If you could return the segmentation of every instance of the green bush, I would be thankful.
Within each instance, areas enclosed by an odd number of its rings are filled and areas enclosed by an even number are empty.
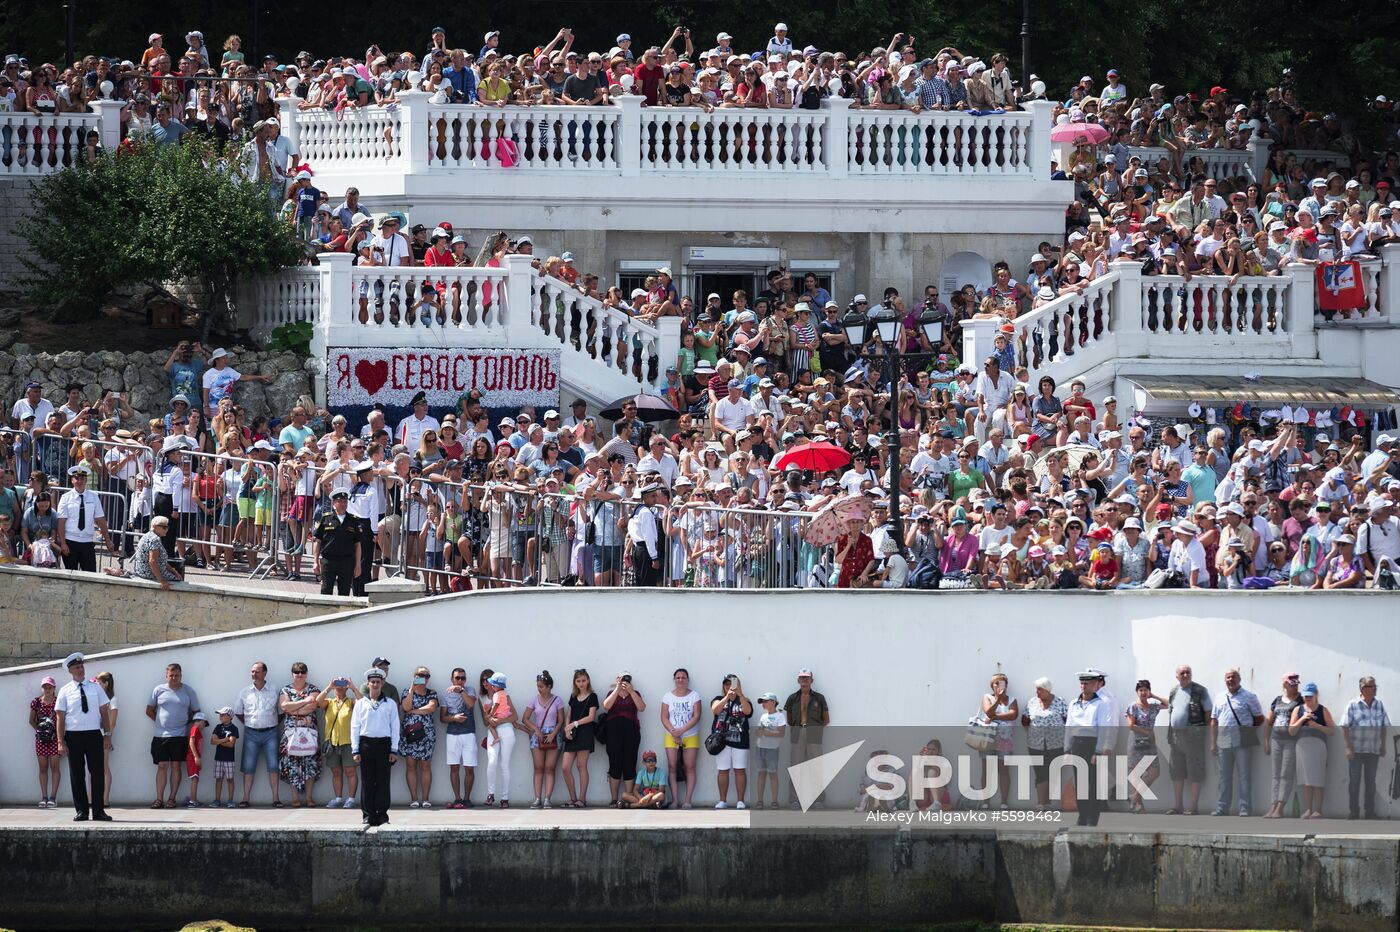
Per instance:
[[[32,256],[24,259],[29,275],[21,282],[31,301],[70,308],[78,316],[95,316],[105,298],[114,290],[190,277],[204,282],[214,316],[233,312],[234,283],[239,277],[265,275],[300,261],[301,249],[290,228],[275,218],[266,187],[250,181],[236,168],[236,149],[220,157],[196,142],[176,147],[131,140],[89,164],[76,164],[46,177],[35,187],[33,213],[17,223],[17,233],[28,242]]]
[[[266,349],[280,351],[289,351],[302,356],[309,355],[313,329],[312,323],[303,321],[281,325],[272,331],[266,344]]]

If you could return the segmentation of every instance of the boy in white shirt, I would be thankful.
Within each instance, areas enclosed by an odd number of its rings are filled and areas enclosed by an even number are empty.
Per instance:
[[[765,785],[771,786],[772,794],[770,808],[778,809],[778,769],[779,751],[788,724],[785,712],[778,708],[778,698],[774,692],[766,692],[758,700],[764,711],[760,714],[756,732],[757,763],[755,767],[757,786],[755,808],[762,809]]]

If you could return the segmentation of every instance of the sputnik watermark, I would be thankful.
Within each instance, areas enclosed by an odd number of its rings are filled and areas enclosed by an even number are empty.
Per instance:
[[[1030,796],[1035,768],[1048,764],[1050,797],[1059,801],[1066,776],[1073,774],[1076,798],[1107,801],[1114,795],[1125,796],[1131,791],[1146,801],[1158,798],[1141,778],[1157,763],[1156,755],[1145,755],[1130,768],[1126,758],[1099,755],[1094,758],[1092,780],[1089,761],[1067,754],[1057,756],[1008,754],[999,759],[1011,773],[1015,794],[1023,799]],[[917,797],[949,787],[956,771],[957,789],[962,798],[977,802],[992,800],[1000,790],[999,768],[989,767],[985,786],[972,786],[975,768],[969,765],[980,760],[972,755],[957,755],[957,767],[949,758],[939,755],[914,755],[910,761],[910,778],[903,775],[907,761],[895,754],[883,753],[870,756],[866,766],[866,776],[871,782],[866,791],[871,798],[881,802],[893,802],[907,795]]]
[[[1123,798],[1133,794],[1147,802],[1157,799],[1144,775],[1160,766],[1157,754],[1146,754],[1134,760],[1111,754],[1098,754],[1090,761],[1077,754],[1006,754],[999,759],[1008,772],[1013,794],[1022,799],[1031,798],[1035,778],[1048,779],[1050,799],[1060,802],[1067,780],[1071,779],[1076,800]],[[878,804],[892,804],[903,798],[931,798],[954,784],[961,798],[975,804],[993,800],[1001,790],[1001,767],[983,767],[983,758],[977,754],[939,755],[914,754],[908,758],[881,750],[871,754],[866,762],[860,795]],[[808,811],[835,780],[866,741],[857,741],[787,768],[787,772],[802,812]],[[926,821],[947,821],[935,812]]]

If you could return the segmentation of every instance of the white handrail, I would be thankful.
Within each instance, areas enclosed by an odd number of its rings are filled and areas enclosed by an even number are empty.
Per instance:
[[[906,111],[851,110],[848,138],[850,169],[852,175],[947,176],[1033,176],[1030,146],[1033,114],[1021,112],[978,116],[959,112],[913,113]]]
[[[592,359],[600,365],[634,377],[644,384],[655,387],[664,382],[664,368],[672,360],[662,360],[663,339],[660,328],[582,293],[561,279],[545,275],[532,278],[530,306],[530,319],[551,341]]]
[[[0,177],[47,174],[76,163],[84,146],[87,131],[99,128],[99,115],[95,113],[43,114],[28,112],[2,112],[0,116]]]
[[[1143,329],[1154,336],[1173,334],[1188,337],[1198,334],[1228,336],[1235,340],[1289,338],[1287,299],[1294,280],[1289,276],[1241,276],[1233,280],[1228,275],[1194,275],[1189,281],[1181,276],[1163,275],[1142,277],[1140,310]]]
[[[1115,335],[1115,287],[1119,278],[1116,272],[1111,272],[1087,284],[1083,292],[1065,294],[1011,321],[1013,329],[1012,342],[1018,362],[1026,368],[1032,384],[1038,374],[1052,365],[1065,362],[1083,347],[1108,340]]]
[[[868,176],[1048,178],[1048,147],[1043,158],[1035,143],[1041,134],[1047,146],[1049,127],[1039,109],[980,115],[949,111],[911,112],[849,109],[848,100],[826,101],[821,109],[641,107],[639,97],[620,97],[610,106],[596,106],[436,104],[421,92],[408,92],[395,104],[329,111],[278,104],[301,156],[315,167],[346,171],[362,163],[367,171],[387,165],[408,173],[467,170],[586,171],[609,175],[729,173],[847,177],[848,173]]]

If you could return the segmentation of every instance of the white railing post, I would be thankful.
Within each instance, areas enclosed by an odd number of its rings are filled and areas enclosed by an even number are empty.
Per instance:
[[[507,315],[505,323],[506,345],[515,348],[524,348],[539,345],[542,335],[538,329],[533,327],[531,316],[533,279],[538,275],[532,264],[532,257],[525,255],[507,255],[504,259],[506,276],[505,287]]]
[[[410,175],[427,173],[428,169],[428,104],[430,96],[426,91],[400,91],[398,97],[400,119],[398,129],[400,150],[405,172]]]
[[[297,120],[299,97],[293,96],[276,98],[276,103],[279,113],[280,134],[286,137],[296,157],[297,163],[301,164],[306,162],[301,149],[299,129]]]
[[[969,319],[962,322],[962,334],[963,338],[962,361],[972,366],[975,372],[981,372],[981,361],[991,354],[999,322],[995,319]]]
[[[326,401],[326,364],[331,346],[332,330],[339,315],[345,315],[346,324],[351,322],[352,302],[350,274],[353,258],[349,253],[330,252],[319,255],[317,270],[320,275],[319,303],[313,323],[310,356],[316,365],[315,396],[318,403],[324,405]]]
[[[850,108],[852,103],[850,99],[839,97],[828,97],[822,101],[821,109],[825,117],[823,133],[822,160],[829,178],[836,180],[848,178],[849,162]]]
[[[1395,324],[1400,324],[1400,315],[1395,314],[1395,310],[1400,306],[1400,243],[1389,243],[1380,247],[1379,252],[1382,264],[1377,280],[1377,303],[1380,314],[1380,319]]]
[[[637,94],[623,94],[612,98],[619,109],[619,117],[616,125],[614,145],[618,160],[622,177],[639,177],[641,169],[641,126],[642,96]]]
[[[681,339],[681,317],[667,316],[657,319],[656,325],[659,332],[658,353],[660,361],[658,376],[659,383],[664,384],[665,379],[664,374],[667,366],[676,365]]]
[[[1029,149],[1030,169],[1032,178],[1039,181],[1050,181],[1051,142],[1050,135],[1053,125],[1053,112],[1056,104],[1046,100],[1035,100],[1023,104],[1031,116],[1029,131],[1030,137]]]
[[[100,99],[90,102],[97,114],[101,145],[109,151],[115,150],[122,140],[120,113],[124,104],[121,100]]]
[[[1291,280],[1288,290],[1286,327],[1292,343],[1292,358],[1297,359],[1316,359],[1318,351],[1314,320],[1316,303],[1315,286],[1315,270],[1312,265],[1292,264],[1284,267],[1284,272]]]
[[[1247,145],[1250,156],[1250,164],[1252,179],[1262,185],[1269,159],[1271,144],[1270,140],[1252,133]]]
[[[1116,355],[1121,358],[1146,355],[1148,351],[1147,333],[1144,320],[1145,312],[1142,288],[1143,279],[1141,263],[1136,262],[1113,262],[1108,273],[1117,279],[1113,282],[1111,326],[1108,330],[1116,336],[1117,348]]]

